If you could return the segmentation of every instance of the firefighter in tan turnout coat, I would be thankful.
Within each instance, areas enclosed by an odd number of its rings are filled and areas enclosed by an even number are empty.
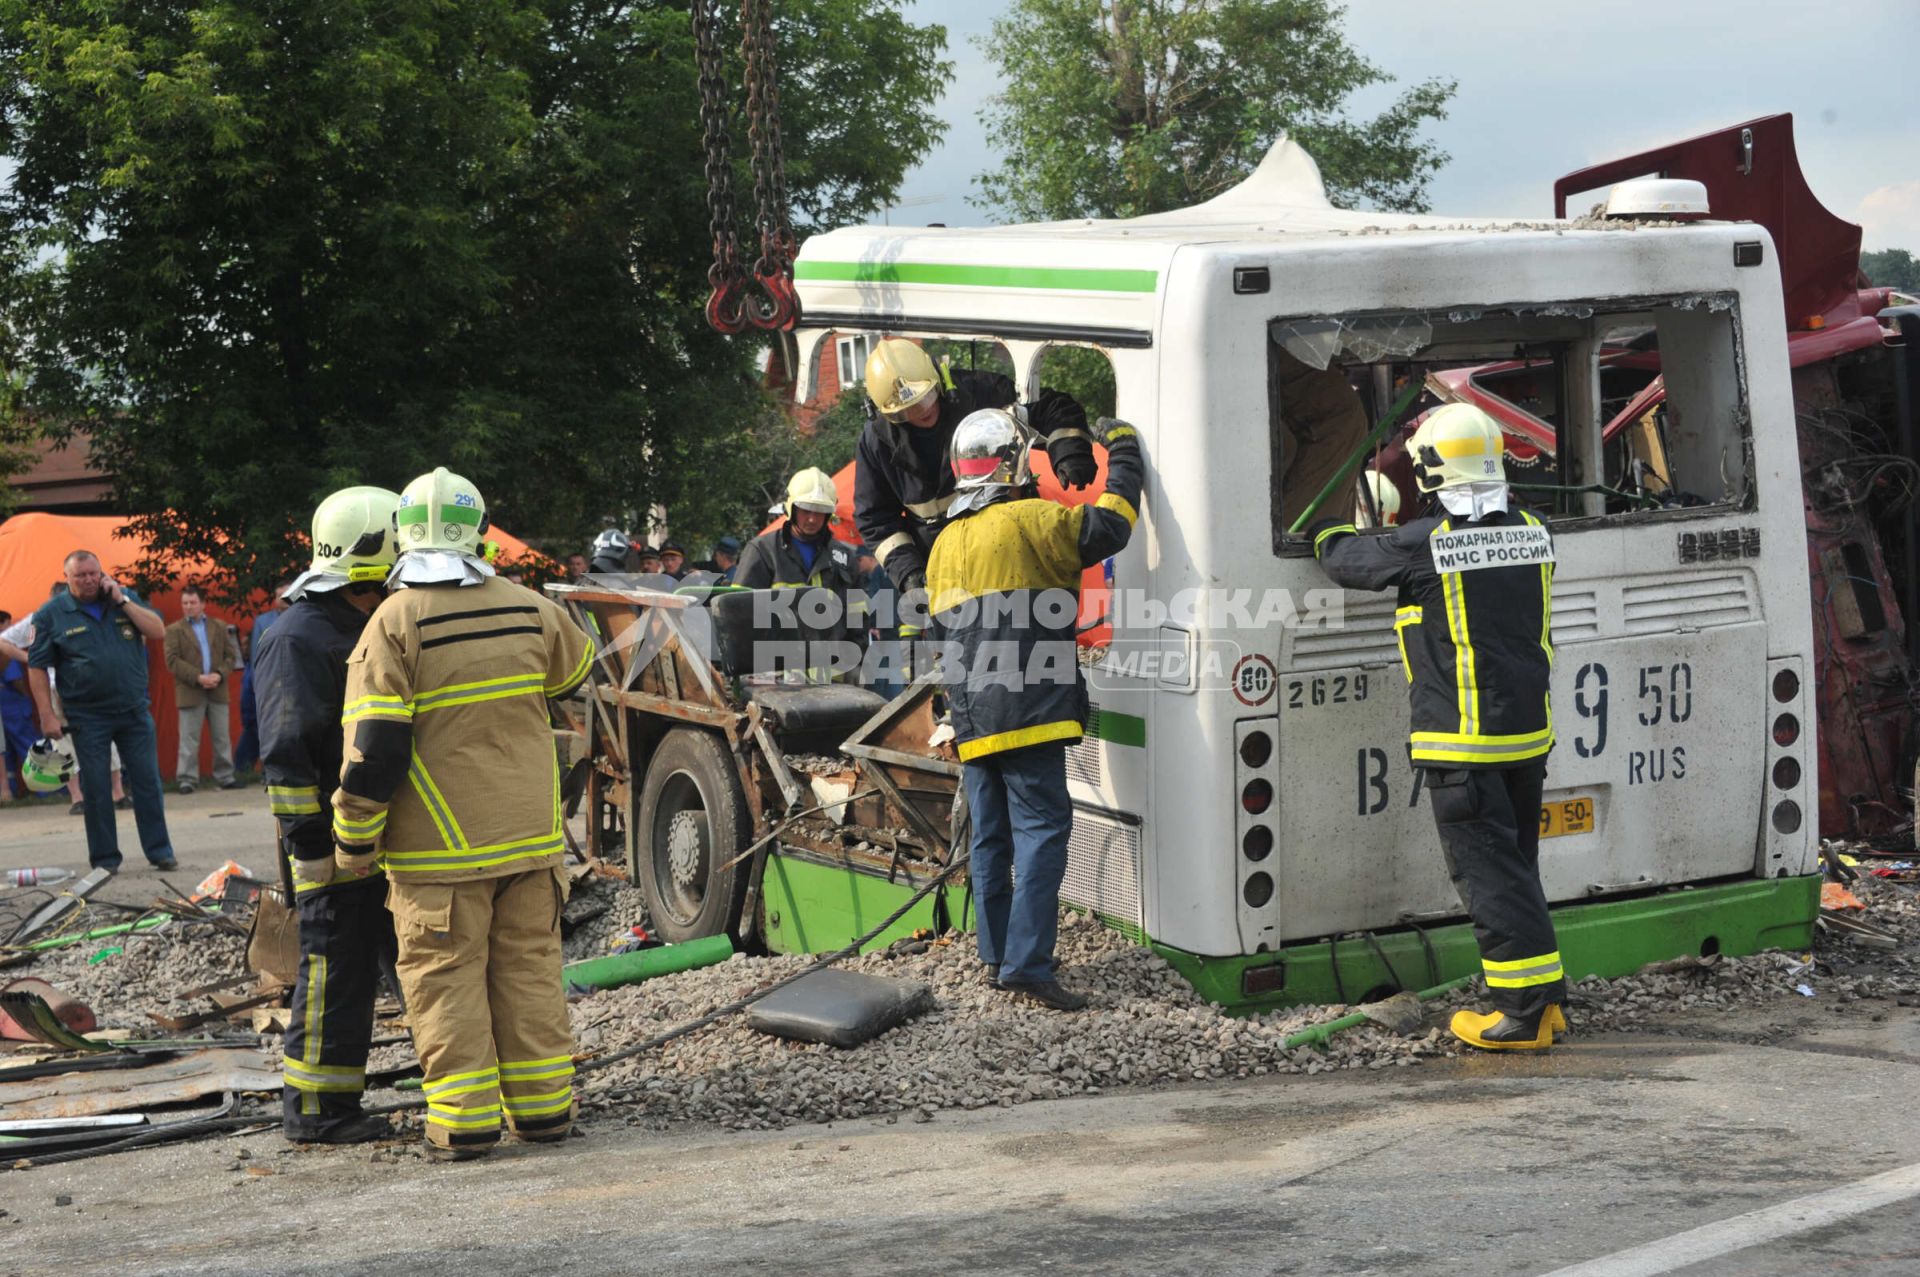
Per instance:
[[[498,1142],[503,1126],[526,1141],[564,1140],[572,1122],[572,1039],[564,996],[559,918],[567,887],[561,869],[560,781],[546,703],[582,683],[592,657],[588,638],[554,602],[494,575],[481,556],[486,507],[472,484],[442,468],[415,480],[403,493],[395,518],[401,554],[388,583],[392,592],[371,617],[349,663],[344,711],[345,757],[332,823],[340,869],[360,875],[384,867],[399,944],[398,970],[423,1071],[428,1151],[442,1161],[482,1156]]]

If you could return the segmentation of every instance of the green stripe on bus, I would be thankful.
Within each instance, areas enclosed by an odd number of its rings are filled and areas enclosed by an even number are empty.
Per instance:
[[[1157,287],[1158,271],[1138,269],[1016,267],[904,262],[847,262],[804,260],[794,263],[795,279],[859,283],[953,285],[992,288],[1018,288],[1132,293],[1153,293]]]
[[[1087,726],[1088,734],[1115,744],[1144,748],[1146,743],[1146,721],[1144,717],[1127,714],[1096,707],[1089,715]]]

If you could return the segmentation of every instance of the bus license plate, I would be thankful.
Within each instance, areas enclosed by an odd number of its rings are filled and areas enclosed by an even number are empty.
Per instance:
[[[1546,838],[1587,833],[1595,829],[1595,804],[1591,797],[1579,797],[1571,799],[1549,802],[1542,805],[1540,813],[1540,838]]]

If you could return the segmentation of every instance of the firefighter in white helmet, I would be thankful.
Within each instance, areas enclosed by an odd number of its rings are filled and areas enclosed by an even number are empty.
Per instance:
[[[387,489],[364,486],[335,491],[318,506],[312,521],[312,564],[283,591],[291,606],[259,640],[252,660],[263,766],[271,809],[278,825],[282,876],[298,919],[300,957],[284,1044],[283,1133],[294,1142],[347,1143],[384,1138],[393,1132],[386,1118],[362,1114],[361,1102],[379,982],[395,963],[395,936],[383,877],[336,876],[330,813],[343,759],[342,720],[349,659],[372,613],[385,597],[384,582],[397,557],[393,517],[400,497]]]
[[[787,485],[783,522],[747,544],[732,575],[732,584],[753,589],[824,588],[835,592],[833,611],[810,610],[811,616],[837,614],[843,623],[807,633],[808,642],[834,643],[864,637],[866,626],[866,596],[858,569],[855,548],[833,536],[831,529],[839,499],[832,477],[819,468],[806,468],[794,474]]]
[[[405,487],[395,516],[401,556],[388,579],[390,597],[376,610],[350,660],[345,709],[346,759],[333,801],[333,833],[339,870],[360,876],[384,868],[399,941],[398,970],[423,1071],[428,1153],[441,1161],[482,1156],[508,1131],[528,1142],[564,1140],[572,1121],[572,1042],[562,979],[559,917],[568,887],[561,866],[560,782],[547,701],[568,694],[585,679],[593,653],[586,635],[555,602],[497,576],[481,555],[487,508],[475,486],[441,467]]]
[[[1430,412],[1408,442],[1418,490],[1432,499],[1420,518],[1397,528],[1361,537],[1352,523],[1322,523],[1314,529],[1314,550],[1330,578],[1348,589],[1398,591],[1397,632],[1410,685],[1410,760],[1421,773],[1452,879],[1473,921],[1492,1011],[1458,1011],[1449,1026],[1461,1041],[1489,1050],[1546,1049],[1564,1029],[1565,976],[1538,867],[1538,815],[1553,731],[1549,698],[1554,541],[1539,518],[1511,505],[1503,464],[1503,437],[1495,421],[1472,405],[1450,404]]]
[[[1104,492],[1093,504],[1069,506],[1039,498],[1032,481],[1029,432],[1006,410],[974,412],[955,430],[950,466],[958,487],[949,522],[932,549],[927,576],[933,630],[942,648],[940,663],[973,829],[970,869],[979,955],[994,985],[1056,1010],[1078,1011],[1088,999],[1058,983],[1052,962],[1073,814],[1066,779],[1066,748],[1082,736],[1089,701],[1076,654],[1077,593],[1082,572],[1124,548],[1136,522],[1144,473],[1138,432],[1123,422],[1107,422],[1108,467]]]

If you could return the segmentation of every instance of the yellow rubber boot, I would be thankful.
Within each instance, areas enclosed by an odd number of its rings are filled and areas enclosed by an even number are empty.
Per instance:
[[[1555,1033],[1567,1031],[1567,1022],[1558,1004],[1549,1004],[1534,1017],[1514,1017],[1501,1012],[1458,1011],[1453,1015],[1449,1027],[1453,1035],[1467,1044],[1486,1050],[1544,1050],[1553,1046]]]

